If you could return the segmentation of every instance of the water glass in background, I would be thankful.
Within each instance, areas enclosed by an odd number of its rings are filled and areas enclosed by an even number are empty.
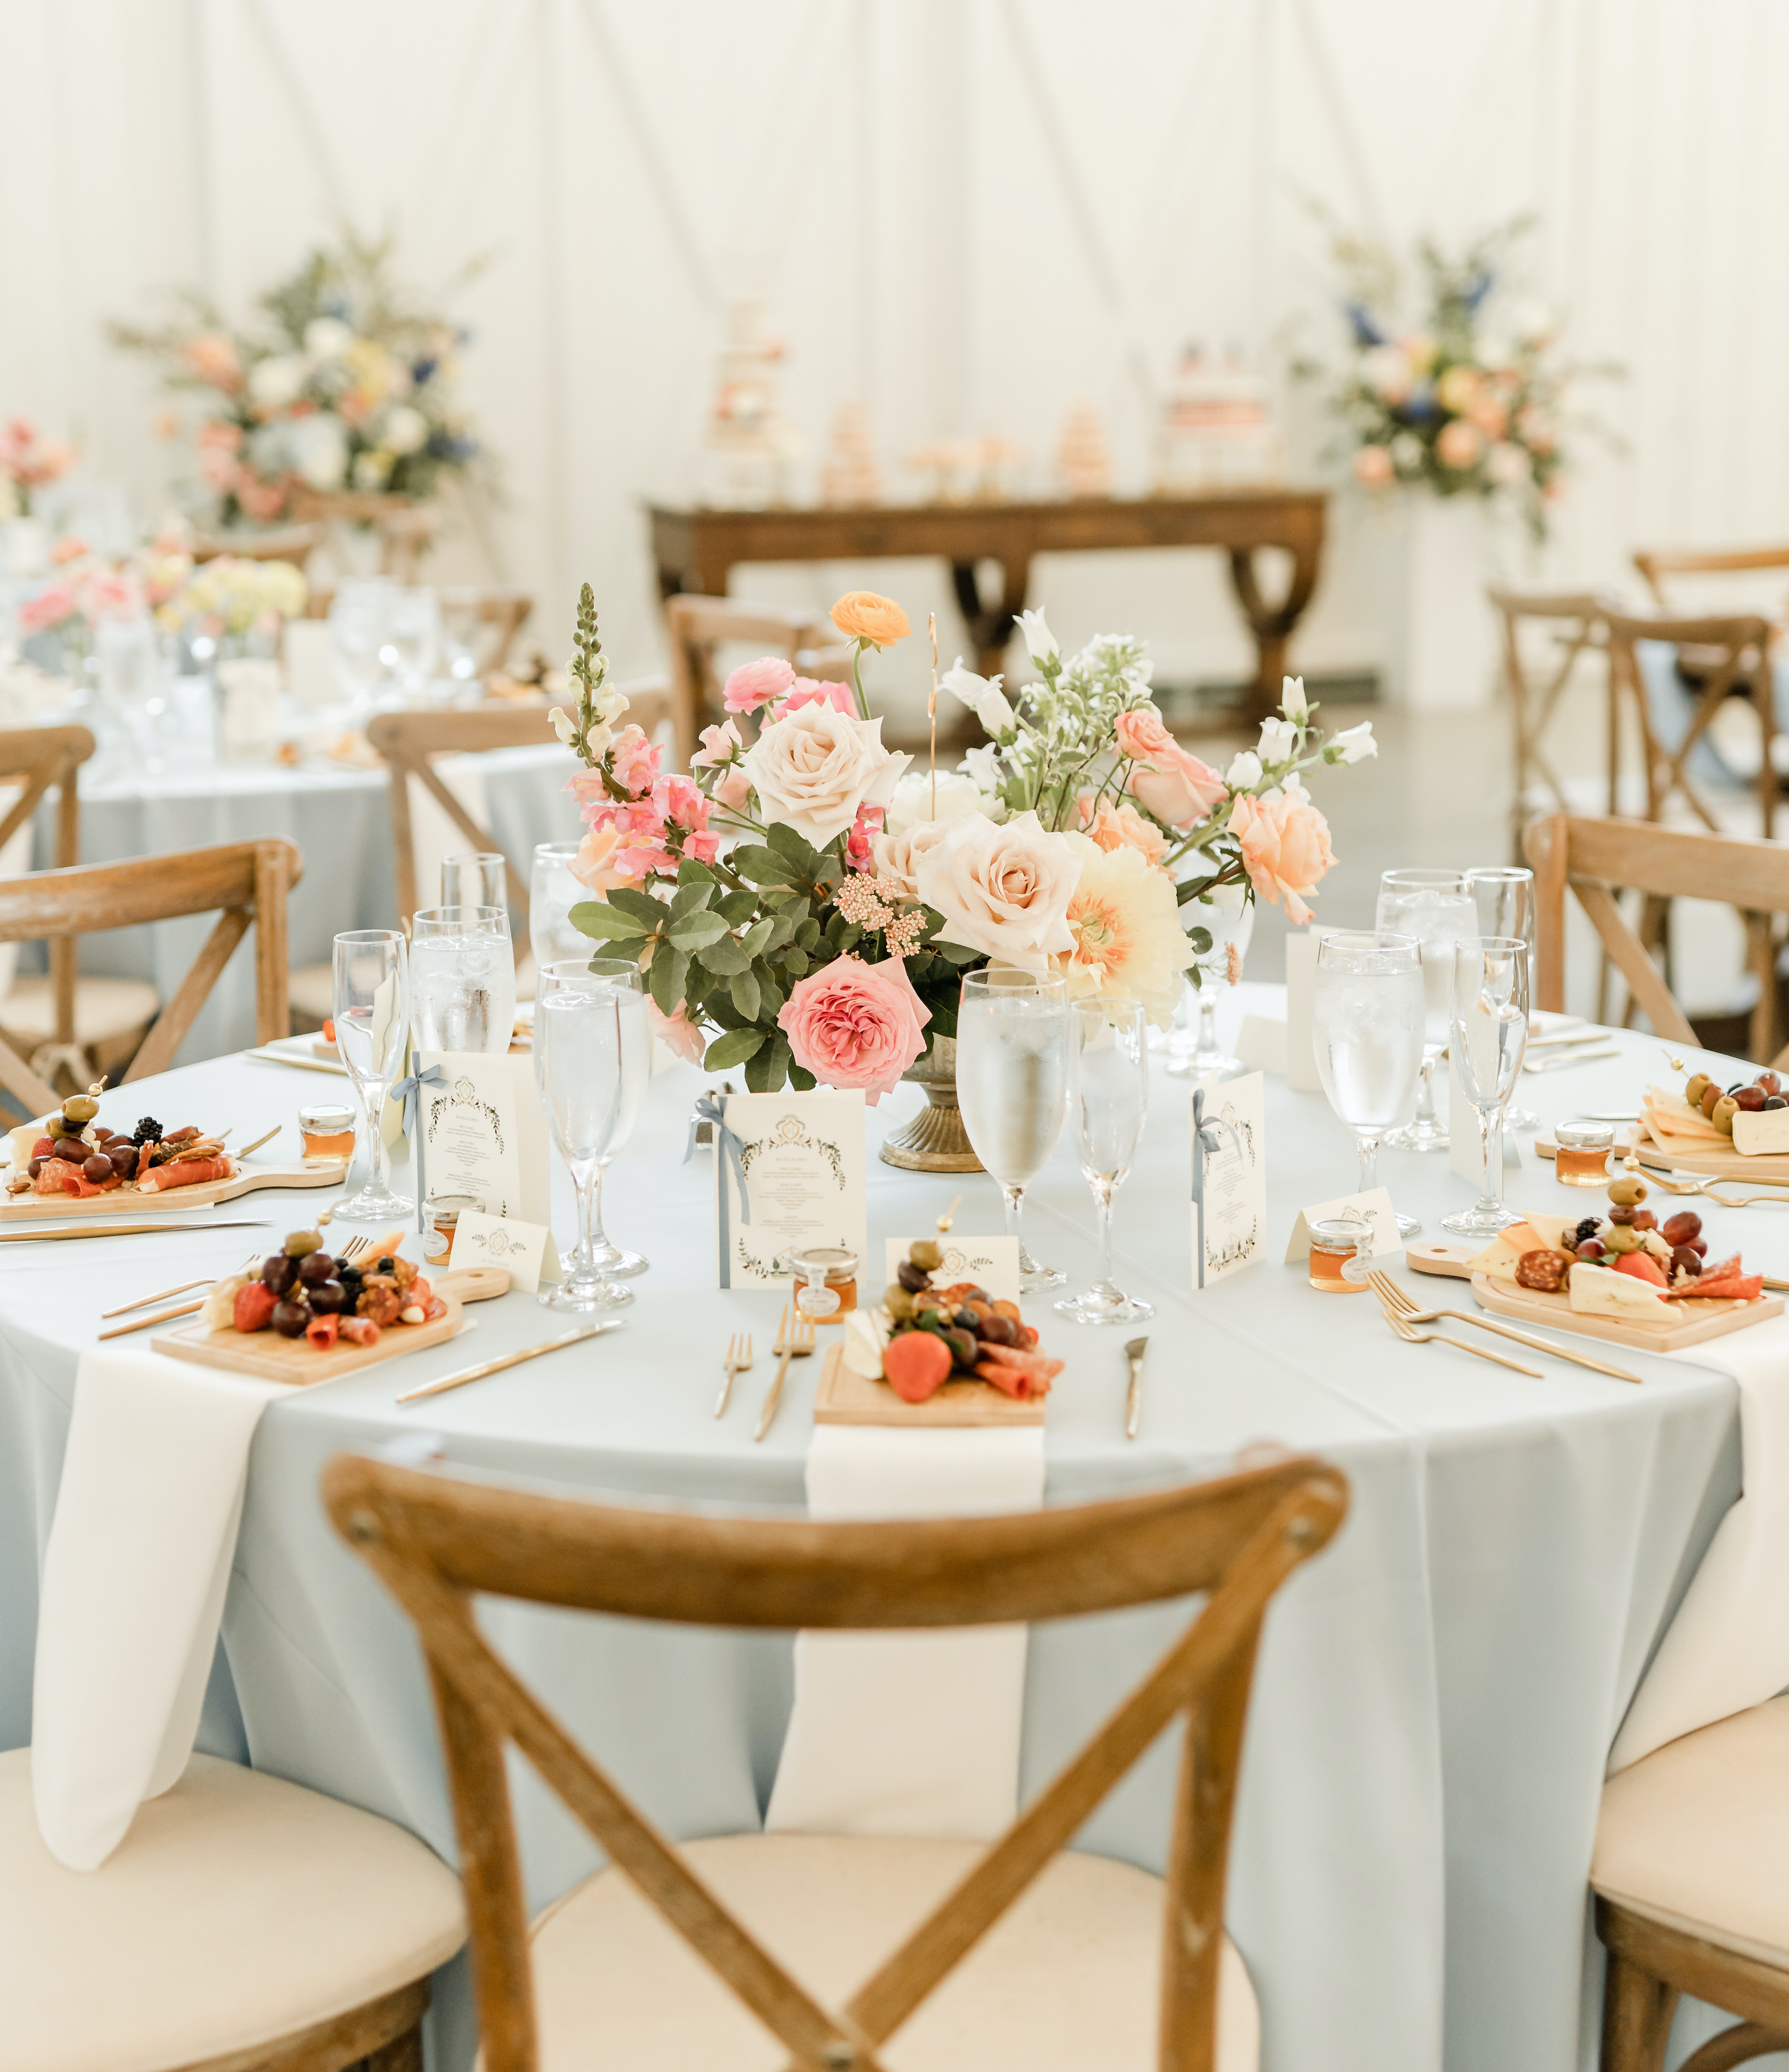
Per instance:
[[[1529,963],[1529,997],[1532,1007],[1535,980],[1536,905],[1533,871],[1517,866],[1477,867],[1466,872],[1467,884],[1475,902],[1478,935],[1482,937],[1520,939],[1527,944]],[[1523,1133],[1541,1128],[1540,1116],[1528,1109],[1512,1106],[1504,1117],[1506,1127]]]
[[[593,894],[570,872],[581,845],[575,843],[543,843],[535,847],[530,889],[529,922],[531,948],[537,971],[558,961],[576,960],[581,952],[588,955],[593,947],[592,940],[572,925],[568,916],[572,906],[591,900]]]
[[[345,931],[334,936],[333,954],[333,1011],[338,1048],[362,1112],[361,1138],[358,1159],[370,1177],[360,1191],[337,1205],[332,1215],[341,1220],[389,1223],[408,1215],[415,1203],[392,1191],[381,1123],[385,1100],[402,1071],[408,1035],[408,963],[404,937],[395,930]]]
[[[1319,946],[1313,1002],[1314,1043],[1320,1080],[1334,1112],[1357,1135],[1360,1157],[1359,1191],[1375,1187],[1377,1149],[1392,1124],[1408,1110],[1424,1056],[1427,957],[1413,937],[1388,932],[1339,932],[1324,935]],[[1399,1213],[1397,1227],[1406,1238],[1421,1231],[1417,1219]]]
[[[1479,1128],[1483,1178],[1481,1196],[1471,1209],[1443,1217],[1442,1227],[1457,1235],[1489,1238],[1520,1219],[1503,1207],[1501,1136],[1506,1108],[1526,1049],[1530,993],[1528,945],[1520,937],[1469,939],[1455,946],[1450,1044],[1462,1086],[1476,1112]]]
[[[474,853],[447,855],[441,859],[441,904],[444,906],[478,906],[508,910],[507,858],[499,853]]]
[[[380,660],[395,679],[400,694],[407,702],[417,703],[425,700],[437,664],[440,644],[439,612],[435,592],[428,587],[392,586],[388,591],[384,635],[379,651]]]
[[[577,1194],[578,1236],[560,1284],[541,1291],[539,1301],[551,1309],[585,1314],[614,1309],[631,1302],[634,1294],[605,1269],[601,1251],[614,1254],[601,1230],[600,1190],[603,1170],[631,1136],[644,1101],[650,1075],[650,1041],[638,968],[610,960],[615,970],[592,973],[583,962],[547,967],[540,972],[535,1006],[534,1054],[537,1086],[554,1141],[572,1175]]]
[[[1254,906],[1241,885],[1217,887],[1206,899],[1188,901],[1180,910],[1182,925],[1189,932],[1201,927],[1212,937],[1210,948],[1196,957],[1196,985],[1192,970],[1167,1043],[1168,1072],[1184,1076],[1230,1075],[1245,1070],[1241,1060],[1225,1052],[1217,1038],[1216,1018],[1218,999],[1229,979],[1231,950],[1234,950],[1238,965],[1249,948],[1255,915]]]
[[[1081,1324],[1127,1324],[1153,1316],[1152,1305],[1126,1296],[1111,1281],[1111,1255],[1114,1195],[1128,1172],[1142,1138],[1147,1107],[1148,1065],[1146,1015],[1141,1001],[1113,997],[1079,1001],[1073,1010],[1074,1034],[1070,1104],[1081,1170],[1094,1194],[1098,1219],[1098,1260],[1096,1284],[1085,1294],[1057,1302],[1056,1309]]]
[[[499,907],[467,904],[421,910],[413,917],[411,939],[412,1013],[417,1050],[507,1055],[515,1027],[515,986],[512,946],[507,911]]]
[[[88,771],[89,778],[162,768],[157,738],[157,719],[166,712],[163,663],[154,627],[146,615],[98,619],[92,634],[102,741],[100,771]]]
[[[386,641],[386,619],[393,586],[382,579],[361,579],[343,583],[329,606],[327,619],[335,669],[347,702],[360,713],[371,709],[387,676],[380,652]]]
[[[1073,1025],[1065,980],[1014,969],[987,968],[966,974],[962,984],[956,1042],[958,1104],[966,1133],[982,1165],[1001,1187],[1008,1234],[1019,1240],[1022,1290],[1030,1294],[1066,1281],[1065,1271],[1038,1264],[1024,1246],[1022,1222],[1024,1188],[1046,1164],[1059,1140],[1067,1112]]]
[[[458,686],[470,685],[482,675],[481,653],[489,644],[483,610],[484,593],[477,588],[449,587],[437,590],[441,664],[448,677]]]
[[[1437,1119],[1434,1098],[1434,1073],[1447,1042],[1452,975],[1451,948],[1459,939],[1478,933],[1475,905],[1461,872],[1404,868],[1382,873],[1375,919],[1377,930],[1414,937],[1422,947],[1426,1005],[1424,1045],[1414,1121],[1387,1134],[1383,1141],[1394,1149],[1445,1152],[1450,1145],[1450,1128]]]

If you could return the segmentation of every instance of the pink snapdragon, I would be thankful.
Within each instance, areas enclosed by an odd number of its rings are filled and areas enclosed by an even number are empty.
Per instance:
[[[733,762],[744,750],[745,744],[732,718],[720,725],[704,727],[700,734],[701,746],[691,758],[692,768],[722,767]]]
[[[631,795],[638,798],[650,791],[659,777],[661,754],[638,725],[629,725],[615,737],[608,759],[613,778]]]
[[[792,664],[781,657],[765,656],[733,669],[724,684],[724,706],[728,713],[751,713],[784,696],[797,681]]]
[[[667,1018],[649,997],[646,1002],[646,1013],[649,1028],[678,1058],[700,1067],[708,1046],[708,1037],[701,1026],[688,1021],[686,1003],[679,1003],[675,1013]]]
[[[884,819],[884,808],[860,806],[855,822],[847,838],[846,860],[852,870],[868,871],[873,868],[872,844],[876,837],[882,833]]]
[[[795,676],[788,693],[772,708],[772,720],[780,721],[808,705],[827,704],[847,717],[856,717],[857,712],[851,691],[847,684]]]

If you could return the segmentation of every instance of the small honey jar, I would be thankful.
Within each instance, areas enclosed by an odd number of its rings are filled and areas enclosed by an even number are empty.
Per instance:
[[[482,1213],[482,1198],[463,1194],[430,1195],[426,1203],[422,1245],[425,1263],[444,1267],[450,1258],[458,1222],[462,1214]]]
[[[1358,1293],[1365,1291],[1372,1256],[1373,1230],[1370,1223],[1354,1218],[1323,1219],[1310,1225],[1308,1278],[1311,1287],[1323,1293]]]
[[[836,1322],[857,1307],[858,1256],[844,1248],[821,1247],[796,1252],[790,1257],[794,1276],[794,1303],[798,1312],[819,1323]]]
[[[1555,1128],[1555,1172],[1558,1182],[1571,1186],[1601,1189],[1608,1182],[1611,1153],[1614,1144],[1614,1127],[1607,1123],[1582,1121],[1562,1124]]]
[[[351,1157],[355,1141],[355,1113],[352,1108],[339,1104],[317,1104],[301,1108],[297,1116],[305,1159],[308,1162],[337,1162]]]

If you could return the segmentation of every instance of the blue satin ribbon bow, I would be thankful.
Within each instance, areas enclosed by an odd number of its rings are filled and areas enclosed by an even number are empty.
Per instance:
[[[421,1092],[425,1087],[445,1087],[449,1083],[442,1067],[437,1064],[398,1080],[391,1089],[391,1096],[404,1101],[406,1131],[412,1136],[416,1168],[416,1206],[418,1232],[422,1231],[427,1193],[425,1143],[425,1132],[421,1126]]]
[[[703,1121],[712,1124],[717,1158],[731,1157],[743,1213],[749,1215],[749,1199],[743,1165],[741,1139],[726,1125],[724,1116],[725,1096],[704,1093],[696,1101],[691,1117],[683,1162],[687,1163],[695,1147],[697,1128]],[[724,1173],[717,1168],[720,1264],[720,1285],[730,1288],[730,1240],[728,1194]]]
[[[1239,1157],[1242,1155],[1240,1140],[1233,1124],[1221,1119],[1206,1120],[1204,1112],[1205,1090],[1200,1087],[1192,1093],[1193,1139],[1192,1164],[1192,1194],[1196,1223],[1197,1286],[1202,1289],[1205,1284],[1204,1211],[1205,1155],[1221,1149],[1221,1132],[1228,1133]]]

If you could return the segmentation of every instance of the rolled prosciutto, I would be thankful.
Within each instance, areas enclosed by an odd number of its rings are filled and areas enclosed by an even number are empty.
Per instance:
[[[232,1161],[225,1156],[178,1160],[150,1170],[137,1181],[139,1192],[162,1191],[188,1185],[203,1184],[230,1178],[233,1170]]]

